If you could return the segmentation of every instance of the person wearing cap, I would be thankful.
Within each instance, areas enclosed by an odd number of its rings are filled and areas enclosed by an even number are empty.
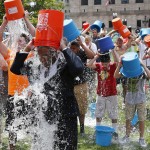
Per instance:
[[[124,58],[125,58],[129,59],[123,55],[121,57],[120,55],[120,60],[118,64],[117,68],[114,74],[115,79],[116,78],[120,78],[121,76],[125,76],[127,79],[127,90],[125,99],[126,99],[125,103],[125,107],[126,125],[126,134],[122,139],[120,142],[122,144],[129,143],[130,141],[129,137],[130,135],[131,125],[131,121],[133,118],[135,114],[135,113],[137,109],[137,113],[139,122],[139,132],[140,136],[139,139],[139,143],[141,147],[145,147],[147,146],[146,142],[144,138],[144,132],[145,126],[144,128],[145,120],[145,103],[146,97],[145,93],[144,86],[145,79],[150,78],[150,71],[142,61],[139,62],[139,66],[134,65],[131,65],[134,71],[129,70],[125,70],[123,63]],[[130,52],[128,53],[132,53],[134,52]],[[133,61],[130,63],[134,63]],[[137,60],[136,63],[137,64],[138,64]],[[133,56],[135,59],[136,57]],[[131,55],[130,57],[132,57]],[[140,65],[141,63],[141,67]],[[137,57],[138,58],[138,55]],[[128,65],[129,67],[129,64]]]
[[[17,135],[13,130],[12,132],[11,126],[13,122],[14,118],[14,106],[13,101],[15,93],[17,93],[20,95],[23,90],[29,86],[29,82],[28,81],[27,76],[18,76],[14,74],[10,71],[10,68],[13,62],[16,52],[10,49],[3,43],[2,39],[2,35],[7,25],[8,21],[5,15],[4,15],[2,24],[0,30],[0,37],[1,52],[6,60],[8,65],[7,70],[8,68],[8,75],[4,74],[7,75],[4,77],[8,78],[8,93],[6,103],[6,129],[9,133],[9,144],[10,150],[15,150],[15,145],[17,141]],[[24,33],[20,33],[20,36],[18,37],[18,41],[16,41],[18,45],[17,47],[16,45],[16,51],[19,51],[26,46],[26,45],[30,40],[29,36],[28,35]],[[35,29],[27,19],[27,26],[29,27],[29,31],[31,31],[33,37],[35,34]],[[26,14],[25,14],[24,18],[26,21],[27,17]],[[15,42],[14,40],[13,42]]]
[[[74,78],[79,75],[83,72],[83,64],[80,58],[74,53],[69,49],[65,38],[63,38],[60,43],[60,49],[56,49],[55,47],[45,46],[37,46],[37,56],[34,57],[39,59],[41,63],[37,64],[37,59],[31,59],[26,62],[24,62],[27,56],[25,58],[22,54],[26,55],[31,50],[33,45],[33,41],[29,42],[29,43],[24,50],[24,53],[18,52],[11,68],[11,71],[16,74],[27,74],[29,79],[32,90],[34,91],[34,83],[37,83],[42,90],[45,97],[42,101],[47,100],[47,105],[46,109],[42,110],[42,114],[44,115],[44,119],[48,124],[48,129],[46,129],[46,134],[53,125],[57,126],[53,133],[50,132],[52,139],[48,139],[54,141],[52,146],[54,150],[65,150],[63,149],[72,150],[77,150],[77,117],[79,113],[78,106],[73,92],[74,86]],[[38,95],[31,94],[31,97],[29,97],[29,101],[34,100],[32,101],[38,102]],[[44,136],[42,138],[45,142],[48,140],[43,133]],[[35,65],[37,65],[37,69],[35,73]],[[31,113],[29,109],[28,111],[29,115]],[[25,70],[22,73],[21,70]],[[37,115],[35,112],[33,115]],[[35,121],[35,124],[39,123]]]
[[[76,40],[76,41],[71,42],[70,47],[70,48],[81,60],[84,65],[84,69],[83,73],[76,77],[74,81],[74,90],[75,96],[77,100],[79,108],[79,115],[80,129],[80,133],[83,137],[85,133],[84,127],[85,115],[87,111],[88,103],[88,99],[87,95],[88,91],[88,85],[87,83],[89,74],[87,70],[86,63],[87,63],[87,59],[92,59],[94,56],[94,52],[84,45],[79,36]]]
[[[115,130],[114,137],[114,139],[118,140],[117,128],[118,110],[117,90],[116,85],[116,80],[114,77],[114,73],[116,69],[117,65],[117,63],[115,63],[119,61],[119,58],[115,50],[112,50],[112,52],[114,59],[115,62],[111,62],[110,55],[109,53],[99,54],[95,55],[94,59],[93,59],[86,65],[89,67],[93,69],[97,72],[98,83],[97,90],[96,109],[95,115],[96,117],[96,125],[99,126],[101,125],[102,118],[104,117],[105,112],[107,112],[109,117],[110,118],[112,122],[112,126]],[[96,62],[97,57],[98,58],[100,58],[100,62]]]

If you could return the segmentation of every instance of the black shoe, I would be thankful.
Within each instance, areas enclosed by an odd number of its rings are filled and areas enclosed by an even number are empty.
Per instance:
[[[80,134],[84,134],[85,133],[84,128],[84,124],[81,124],[80,127]]]

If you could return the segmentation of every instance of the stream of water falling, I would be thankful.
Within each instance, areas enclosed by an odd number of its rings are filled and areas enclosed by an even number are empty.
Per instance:
[[[56,125],[49,125],[45,119],[43,112],[47,107],[47,98],[43,93],[43,87],[45,80],[44,78],[41,78],[41,81],[35,82],[37,81],[34,81],[34,85],[30,86],[26,89],[23,91],[22,95],[15,94],[14,99],[14,104],[15,106],[14,111],[15,115],[15,119],[12,126],[8,127],[13,131],[17,132],[18,133],[27,134],[23,137],[31,138],[31,150],[51,150],[53,149],[54,137],[54,131],[58,130]],[[8,38],[7,45],[12,51],[12,57],[18,50],[18,37],[19,39],[21,33],[25,33],[25,34],[29,35],[27,28],[23,19],[18,19],[20,20],[10,21],[8,22],[7,29],[10,34]],[[34,60],[33,58],[34,66],[34,73],[37,74],[38,67],[40,63],[39,58],[37,57],[36,56]],[[23,116],[20,112],[24,112]]]

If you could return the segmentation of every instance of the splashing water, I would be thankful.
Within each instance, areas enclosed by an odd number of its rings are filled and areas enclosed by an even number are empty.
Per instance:
[[[57,129],[57,123],[50,125],[46,120],[43,112],[48,109],[47,108],[47,96],[43,93],[44,87],[44,83],[51,79],[56,73],[57,71],[57,67],[58,59],[63,56],[61,56],[61,53],[55,63],[51,66],[50,72],[48,77],[44,78],[45,67],[42,71],[42,73],[40,76],[40,80],[37,80],[36,75],[38,72],[38,67],[40,63],[39,59],[38,57],[32,58],[33,65],[35,77],[33,80],[34,80],[34,84],[30,86],[26,89],[23,91],[22,95],[18,95],[17,92],[14,97],[14,101],[15,109],[14,108],[15,115],[15,119],[12,126],[11,125],[11,130],[18,132],[18,130],[22,130],[26,132],[28,136],[29,135],[30,135],[32,139],[32,143],[31,150],[53,150],[54,140],[54,133]],[[52,95],[53,97],[53,93],[49,93]],[[54,96],[55,101],[57,101]]]
[[[8,21],[7,25],[7,29],[10,34],[8,37],[7,44],[6,42],[7,47],[9,47],[11,49],[14,54],[18,51],[18,40],[22,32],[23,33],[27,35],[31,36],[29,33],[28,29],[25,23],[24,19],[17,19],[19,20],[9,21]]]

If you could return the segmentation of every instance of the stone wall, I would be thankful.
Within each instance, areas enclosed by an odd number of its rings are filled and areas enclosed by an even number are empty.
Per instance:
[[[101,0],[103,4],[99,5],[94,5],[94,0],[88,0],[88,5],[86,6],[81,6],[81,0],[69,0],[69,3],[67,3],[65,9],[66,15],[73,19],[76,23],[79,29],[80,28],[81,30],[82,25],[82,21],[86,21],[90,23],[91,25],[96,20],[102,20],[105,24],[108,29],[109,25],[109,21],[113,20],[112,19],[112,14],[116,12],[121,19],[125,19],[127,20],[127,24],[129,27],[129,25],[136,29],[137,26],[137,20],[144,20],[145,15],[149,21],[150,22],[150,0],[144,0],[144,3],[135,3],[135,0],[129,0],[129,4],[121,4],[121,0],[115,0],[116,4],[110,4],[107,6],[105,6],[106,0]],[[142,22],[142,27],[148,27],[150,23],[145,24],[147,25],[145,26]]]

